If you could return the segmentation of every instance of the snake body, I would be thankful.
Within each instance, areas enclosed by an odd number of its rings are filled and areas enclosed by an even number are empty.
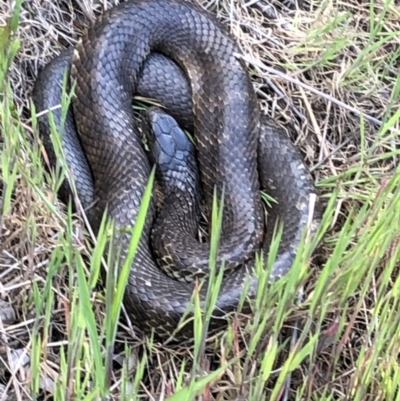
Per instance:
[[[218,317],[236,308],[246,280],[250,279],[248,294],[253,296],[257,289],[257,279],[253,271],[255,252],[261,248],[266,256],[276,220],[282,221],[284,228],[278,253],[270,278],[281,277],[290,269],[310,212],[309,199],[315,191],[312,179],[298,153],[286,136],[260,112],[251,80],[241,59],[239,47],[223,26],[212,16],[196,5],[179,0],[137,0],[123,3],[105,13],[86,33],[73,51],[67,50],[42,70],[35,85],[33,96],[37,113],[60,104],[63,71],[70,71],[71,78],[76,82],[75,93],[63,132],[63,145],[68,163],[74,174],[81,202],[87,207],[93,199],[97,200],[89,215],[92,227],[97,231],[105,209],[118,228],[112,243],[120,253],[121,264],[127,255],[130,236],[128,228],[135,224],[141,200],[150,174],[151,166],[141,142],[141,136],[134,119],[131,103],[135,94],[148,95],[160,101],[183,126],[193,129],[205,202],[210,211],[215,187],[218,195],[224,194],[224,210],[219,258],[235,268],[224,277],[217,301],[212,325],[219,326]],[[190,301],[194,284],[175,280],[159,270],[150,247],[150,235],[156,211],[152,200],[125,292],[124,304],[134,324],[147,332],[153,330],[162,337],[171,333],[177,326]],[[175,251],[181,264],[201,266],[208,260],[208,245],[199,244]],[[44,116],[39,119],[39,128],[52,162],[56,159],[49,138],[49,120]],[[269,210],[267,230],[265,227],[259,188],[267,191],[277,202]],[[178,333],[183,337],[192,336],[192,327],[188,325]],[[53,114],[57,128],[61,125],[61,112],[54,109]],[[199,293],[201,304],[205,302],[207,285],[203,285]]]

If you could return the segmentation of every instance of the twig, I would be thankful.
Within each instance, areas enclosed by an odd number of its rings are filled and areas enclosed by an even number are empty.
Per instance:
[[[304,83],[299,80],[271,67],[267,66],[263,63],[246,55],[235,53],[236,56],[253,65],[272,74],[276,75],[296,85],[300,86],[317,95],[359,116],[361,116],[379,126],[382,126],[382,121],[363,112],[339,100],[308,85]],[[398,133],[400,129],[396,129],[390,126],[389,131]]]
[[[342,148],[350,142],[353,138],[349,137],[342,142],[342,143],[336,147],[323,158],[317,163],[314,166],[310,167],[310,172],[312,172],[322,165],[323,163],[336,153]]]

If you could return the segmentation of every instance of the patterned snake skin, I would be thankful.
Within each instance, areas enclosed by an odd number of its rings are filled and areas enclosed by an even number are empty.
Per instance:
[[[311,196],[315,193],[313,181],[298,153],[288,138],[260,112],[255,93],[245,66],[238,56],[241,52],[235,41],[217,20],[198,6],[179,0],[137,0],[123,3],[105,13],[87,32],[74,50],[67,50],[42,70],[35,85],[33,97],[37,113],[59,104],[62,96],[61,84],[65,70],[76,84],[75,92],[64,128],[62,142],[68,164],[73,172],[80,199],[85,208],[97,200],[88,214],[93,230],[98,230],[105,207],[119,231],[115,236],[114,244],[121,254],[121,264],[127,255],[130,236],[126,229],[134,225],[151,168],[132,109],[132,97],[137,94],[155,98],[186,128],[193,130],[205,203],[210,211],[215,187],[219,196],[224,188],[224,212],[218,261],[225,260],[229,269],[224,277],[211,327],[219,327],[225,313],[235,310],[244,287],[245,280],[249,279],[249,296],[254,295],[257,289],[257,280],[253,270],[256,251],[263,250],[266,259],[275,222],[282,221],[284,228],[277,258],[272,269],[271,280],[284,275],[291,267],[297,248],[308,222]],[[153,330],[161,337],[169,335],[177,326],[191,299],[194,284],[175,279],[161,271],[153,255],[149,239],[156,212],[154,199],[150,206],[141,240],[130,273],[124,303],[133,323],[146,332]],[[192,241],[189,248],[178,244],[178,234],[171,231],[168,243],[177,263],[200,272],[209,259],[209,244]],[[51,128],[45,115],[39,119],[39,129],[52,164],[56,161],[49,134]],[[269,209],[266,229],[260,189],[264,190],[277,201]],[[179,333],[180,338],[192,337],[192,325],[188,324]],[[61,127],[61,112],[57,108],[53,113],[56,127]],[[202,286],[199,296],[204,306],[207,285]],[[65,185],[62,189],[63,200],[68,198],[69,188]]]

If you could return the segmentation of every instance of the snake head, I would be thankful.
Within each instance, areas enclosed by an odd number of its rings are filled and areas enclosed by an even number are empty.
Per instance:
[[[150,150],[149,155],[150,162],[156,165],[157,179],[162,187],[166,192],[170,192],[174,187],[178,186],[181,188],[185,186],[188,178],[197,180],[197,167],[195,151],[195,146],[179,126],[175,119],[157,107],[151,107],[145,111],[142,121],[142,127],[148,141],[148,145]]]

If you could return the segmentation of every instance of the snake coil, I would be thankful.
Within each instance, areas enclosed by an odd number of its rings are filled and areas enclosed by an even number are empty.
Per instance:
[[[257,289],[257,280],[253,272],[255,252],[261,249],[267,255],[275,221],[281,221],[284,228],[276,261],[273,267],[271,279],[282,276],[290,269],[310,214],[310,199],[315,190],[312,179],[298,153],[288,138],[260,112],[255,93],[248,73],[240,57],[241,51],[233,38],[217,20],[198,6],[182,0],[136,0],[123,3],[105,13],[88,30],[75,48],[65,51],[42,70],[36,82],[33,95],[37,113],[61,104],[63,73],[67,70],[76,84],[75,93],[64,127],[62,141],[68,164],[73,172],[81,202],[86,207],[97,200],[89,214],[92,227],[97,230],[106,207],[118,230],[113,243],[121,252],[121,264],[127,255],[130,236],[123,228],[134,226],[151,167],[141,142],[141,136],[134,119],[131,103],[135,94],[154,97],[185,127],[193,129],[205,202],[210,209],[215,187],[220,195],[224,188],[224,209],[220,255],[235,268],[224,278],[217,301],[213,326],[218,327],[220,323],[218,317],[236,308],[244,287],[245,280],[250,276],[249,296],[254,295]],[[135,325],[146,331],[154,330],[162,337],[170,334],[177,326],[191,299],[194,284],[175,280],[160,271],[151,251],[149,238],[155,215],[155,206],[152,200],[136,255],[130,273],[124,299],[124,304]],[[208,244],[196,244],[180,253],[182,263],[203,265],[208,256]],[[56,164],[50,138],[50,125],[46,115],[39,119],[39,129],[51,161]],[[269,207],[266,230],[260,194],[262,188],[278,202]],[[193,328],[187,324],[178,335],[190,338]],[[61,111],[56,109],[52,112],[57,127],[61,126]],[[171,247],[176,246],[177,233],[171,232]],[[207,284],[200,291],[201,303],[205,300]],[[68,189],[64,187],[64,198],[68,197]]]

